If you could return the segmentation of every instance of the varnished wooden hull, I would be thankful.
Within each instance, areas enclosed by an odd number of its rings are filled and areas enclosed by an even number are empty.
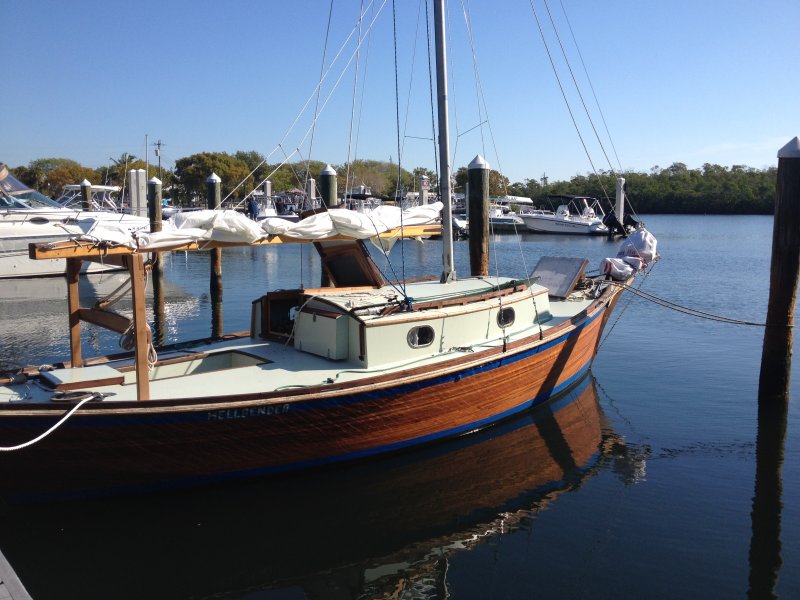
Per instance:
[[[22,451],[0,453],[0,495],[9,496],[135,491],[298,470],[329,463],[364,458],[475,431],[546,401],[574,383],[588,370],[616,294],[609,292],[587,312],[541,341],[535,337],[437,365],[435,371],[420,369],[376,377],[365,384],[337,384],[291,392],[197,400],[88,403],[54,434]],[[0,437],[6,445],[27,441],[48,428],[65,409],[48,405],[31,405],[25,409],[7,404],[0,411]]]
[[[245,589],[305,587],[309,583],[348,581],[359,586],[356,596],[376,598],[434,570],[438,559],[493,539],[486,532],[508,532],[589,478],[604,459],[602,418],[592,377],[585,377],[556,401],[503,423],[498,427],[433,446],[402,456],[316,472],[313,477],[283,477],[245,486],[199,491],[187,503],[185,495],[160,495],[142,502],[140,498],[74,502],[57,510],[16,507],[0,515],[3,546],[34,597],[105,597],[112,588],[115,598],[143,598],[157,590],[160,597],[228,596]],[[364,570],[401,563],[410,567],[400,570],[386,568],[386,576],[363,578]],[[147,556],[147,577],[129,566],[142,561]],[[108,524],[114,522],[114,536],[108,536]]]

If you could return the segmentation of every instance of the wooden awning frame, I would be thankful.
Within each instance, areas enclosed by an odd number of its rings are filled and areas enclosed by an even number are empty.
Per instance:
[[[150,399],[148,356],[150,340],[146,315],[144,253],[175,251],[207,251],[215,248],[270,245],[286,243],[309,243],[309,241],[290,237],[272,236],[252,243],[239,242],[202,241],[178,244],[174,246],[141,251],[125,246],[100,245],[93,242],[75,241],[29,244],[29,257],[34,260],[55,259],[67,259],[68,306],[71,366],[78,367],[85,366],[81,349],[81,321],[91,322],[96,325],[122,333],[132,324],[134,337],[134,361],[136,376],[137,399],[141,401]],[[79,282],[83,261],[99,262],[124,267],[130,273],[133,314],[132,322],[114,312],[81,307],[79,297]],[[441,225],[434,224],[405,227],[380,234],[382,238],[404,237],[409,238],[441,234]],[[354,240],[345,236],[336,236],[319,241]]]

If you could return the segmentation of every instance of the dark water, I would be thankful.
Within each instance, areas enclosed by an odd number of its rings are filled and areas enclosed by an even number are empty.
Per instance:
[[[476,436],[365,464],[237,486],[131,499],[0,510],[0,548],[35,598],[495,598],[568,597],[573,598],[800,597],[800,458],[797,402],[791,404],[781,468],[781,495],[777,498],[774,485],[758,489],[759,511],[751,515],[756,487],[757,392],[763,329],[697,319],[628,295],[617,307],[589,377],[558,402]],[[772,219],[765,217],[654,217],[645,218],[663,257],[643,283],[642,290],[705,312],[758,323],[764,321],[768,296]],[[0,367],[53,362],[66,353],[63,291],[45,282],[0,282]],[[223,325],[227,332],[249,328],[250,301],[273,287],[317,286],[320,275],[316,257],[298,247],[225,250]],[[165,335],[168,342],[211,334],[207,256],[176,254],[168,257]],[[588,256],[593,269],[618,246],[601,239],[497,236],[492,242],[501,272],[529,273],[541,254]],[[406,276],[440,271],[439,242],[407,243],[392,250],[393,262],[405,254]],[[117,337],[93,330],[84,354],[114,351]],[[456,264],[461,273],[468,273],[466,245],[458,243]],[[114,277],[90,280],[102,292],[116,286]],[[800,375],[794,369],[792,395],[797,398]]]

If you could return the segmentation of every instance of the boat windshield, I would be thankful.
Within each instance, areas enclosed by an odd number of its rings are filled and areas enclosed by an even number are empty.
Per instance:
[[[50,198],[30,188],[21,182],[9,172],[5,165],[0,165],[0,208],[12,208],[16,209],[37,208],[62,208],[60,205]]]

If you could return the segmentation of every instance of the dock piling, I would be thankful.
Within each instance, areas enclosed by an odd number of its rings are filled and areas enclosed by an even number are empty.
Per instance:
[[[153,253],[152,274],[153,296],[154,330],[153,338],[155,346],[159,347],[165,343],[165,308],[162,255],[160,252]],[[150,221],[150,232],[160,232],[162,228],[162,183],[158,178],[154,177],[148,181],[147,190],[148,213]]]
[[[92,185],[86,178],[80,183],[81,195],[81,202],[82,210],[88,211],[92,210]]]
[[[329,208],[335,208],[338,206],[337,183],[337,173],[329,163],[320,173],[320,186],[319,184],[321,198],[324,205]]]
[[[490,169],[489,165],[482,156],[477,155],[468,166],[468,192],[467,204],[469,224],[469,247],[471,276],[488,276],[489,204],[489,179]]]
[[[759,410],[786,412],[788,404],[791,362],[793,346],[793,324],[800,259],[800,137],[796,137],[778,152],[778,168],[770,276],[770,290],[759,382]]]
[[[222,317],[222,301],[223,297],[222,278],[222,252],[221,248],[215,248],[210,251],[210,293],[212,305],[212,337],[218,337],[222,335],[223,328]],[[221,178],[213,172],[207,179],[208,203],[209,210],[218,210],[221,206]]]

